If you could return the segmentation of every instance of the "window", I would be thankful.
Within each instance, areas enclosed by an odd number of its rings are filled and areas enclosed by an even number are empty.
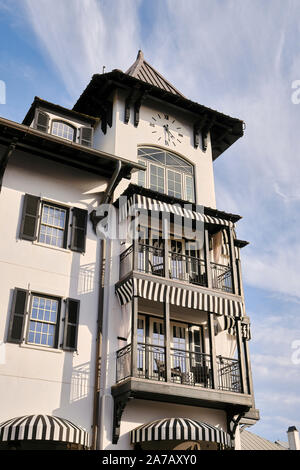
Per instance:
[[[41,110],[37,110],[35,116],[34,126],[37,130],[48,133],[48,132],[56,136],[73,142],[77,142],[84,146],[92,147],[93,137],[93,130],[94,130],[92,126],[84,126],[80,123],[72,125],[65,121],[57,119],[51,119],[51,115]]]
[[[77,339],[79,320],[79,311],[80,301],[76,299],[65,299],[64,306],[64,313],[63,324],[61,321],[61,315],[62,299],[58,297],[32,292],[15,287],[14,291],[11,312],[8,336],[8,342],[20,344],[25,343],[31,345],[36,345],[47,348],[56,348],[60,347],[65,350],[73,351],[77,349]],[[60,337],[62,341],[59,341]]]
[[[39,242],[63,248],[65,245],[66,222],[68,213],[67,209],[65,209],[51,205],[47,203],[42,203],[41,223],[40,226],[39,239],[38,237]]]
[[[67,248],[80,253],[86,252],[85,251],[88,211],[81,209],[75,207],[71,208],[52,203],[41,199],[33,195],[25,194],[24,199],[22,218],[19,237],[22,239],[33,241],[37,240],[41,243],[55,247],[63,248]],[[71,218],[71,225],[68,223]]]
[[[138,150],[139,163],[143,163],[146,167],[146,171],[140,171],[138,174],[138,183],[140,186],[147,187],[155,191],[167,194],[170,196],[191,202],[195,202],[194,183],[194,175],[193,166],[178,156],[170,152],[152,147],[140,147]]]
[[[29,343],[52,347],[56,347],[56,341],[58,325],[60,305],[60,301],[57,299],[32,295],[32,301],[28,328],[27,341]]]
[[[51,132],[52,134],[65,139],[73,141],[75,140],[76,134],[75,128],[66,123],[65,123],[61,121],[52,121],[52,127]]]

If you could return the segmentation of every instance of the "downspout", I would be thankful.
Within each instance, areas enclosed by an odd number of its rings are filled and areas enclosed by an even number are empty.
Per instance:
[[[98,303],[97,334],[96,341],[95,370],[94,395],[93,406],[92,444],[91,449],[96,451],[99,432],[99,413],[100,391],[101,361],[102,342],[103,320],[104,283],[103,285],[104,278],[105,258],[104,259],[105,240],[101,239],[100,242],[100,266],[99,270],[100,280]],[[118,161],[112,177],[102,197],[99,205],[108,203],[112,200],[113,193],[122,178],[122,165],[121,161]],[[94,227],[94,231],[96,232],[96,227],[101,218],[96,216],[96,211],[93,211],[90,216]]]
[[[17,144],[18,139],[16,138],[13,139],[13,140],[7,148],[5,153],[1,159],[0,160],[0,192],[1,192],[3,180],[4,175],[7,164]]]

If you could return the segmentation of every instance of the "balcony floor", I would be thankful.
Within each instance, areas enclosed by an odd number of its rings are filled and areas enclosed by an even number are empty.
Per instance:
[[[242,411],[246,411],[252,407],[252,399],[251,395],[240,393],[216,390],[193,386],[145,379],[130,377],[121,382],[112,386],[111,391],[114,397],[129,393],[132,398],[146,399],[155,401],[168,402],[193,406],[200,406],[209,408],[226,409],[233,407],[237,409],[237,413]]]

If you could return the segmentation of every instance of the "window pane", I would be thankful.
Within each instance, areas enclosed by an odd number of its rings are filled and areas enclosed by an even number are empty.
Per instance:
[[[164,192],[164,169],[155,165],[151,164],[150,167],[150,189],[160,192]]]
[[[171,170],[168,170],[168,195],[178,198],[182,198],[182,192],[181,175],[178,173]]]
[[[185,179],[186,187],[186,194],[185,196],[187,201],[193,202],[195,201],[194,192],[194,181],[192,177],[186,176],[186,181]]]
[[[66,139],[69,140],[74,141],[75,131],[75,129],[67,124],[62,122],[60,122],[55,121],[52,125],[52,134]]]

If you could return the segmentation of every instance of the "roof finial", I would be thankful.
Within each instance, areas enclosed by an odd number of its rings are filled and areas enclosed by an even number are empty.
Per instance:
[[[143,50],[139,50],[138,52],[137,59],[141,59],[144,60],[144,55],[142,51]]]

